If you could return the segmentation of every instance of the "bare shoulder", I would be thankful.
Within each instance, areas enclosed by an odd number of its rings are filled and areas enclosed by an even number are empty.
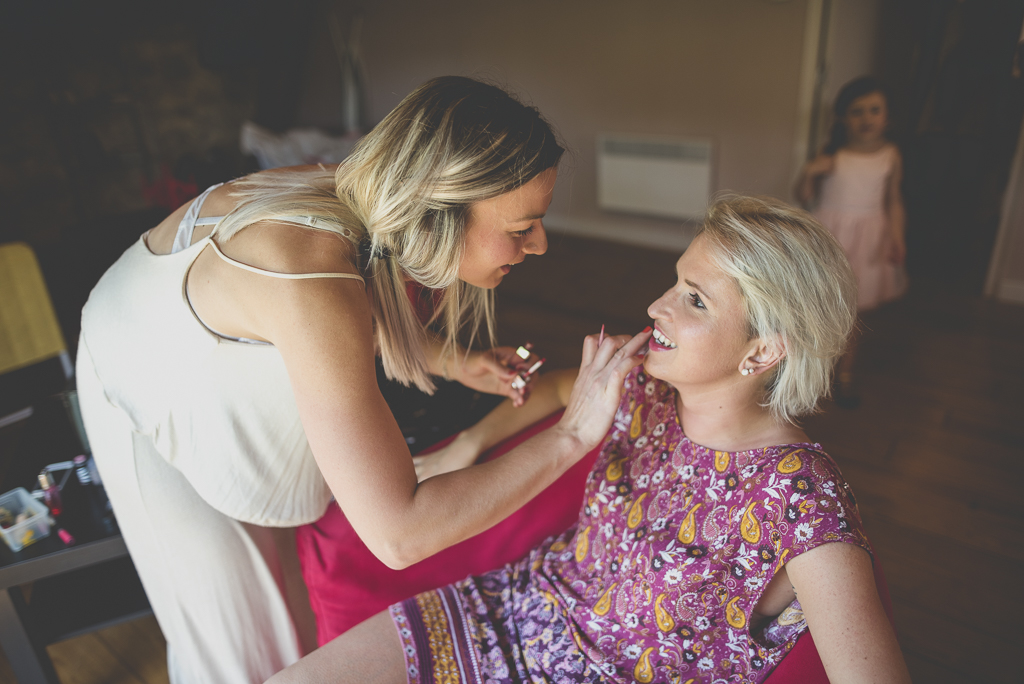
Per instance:
[[[894,197],[898,193],[900,184],[902,183],[903,173],[903,163],[901,154],[898,147],[895,144],[889,143],[888,147],[890,163],[888,174],[888,180],[890,191],[890,195]]]
[[[283,279],[241,268],[218,257],[213,249],[205,249],[194,261],[188,276],[190,299],[197,313],[206,324],[225,335],[272,342],[281,350],[311,349],[315,352],[317,345],[310,336],[315,329],[323,333],[318,339],[342,338],[355,345],[351,336],[364,337],[372,327],[365,288],[354,278]],[[354,247],[339,235],[277,222],[260,222],[246,228],[217,246],[230,260],[274,274],[358,274]]]
[[[779,440],[775,443],[782,444],[799,444],[812,442],[811,438],[807,435],[805,431],[794,425],[787,423],[779,427]]]
[[[192,201],[190,200],[169,215],[155,227],[146,233],[145,240],[148,247],[156,255],[170,254],[178,227]]]
[[[217,244],[227,256],[250,266],[278,273],[300,274],[311,273],[358,273],[356,248],[350,241],[338,234],[275,221],[262,221],[245,228],[226,241]]]
[[[901,166],[902,162],[902,156],[899,148],[896,144],[889,142],[891,143],[887,143],[886,148],[890,157],[893,161],[894,165],[897,167]]]
[[[757,440],[763,446],[784,446],[811,443],[812,441],[804,431],[795,425],[788,423],[781,423],[774,426],[774,429]]]
[[[151,251],[157,254],[170,254],[179,225],[196,198],[191,198],[173,212],[147,234],[146,241]],[[235,208],[238,198],[233,195],[228,185],[226,184],[213,189],[204,202],[200,213],[200,217],[217,216],[224,216]],[[197,239],[210,231],[209,227],[200,227],[196,229]]]

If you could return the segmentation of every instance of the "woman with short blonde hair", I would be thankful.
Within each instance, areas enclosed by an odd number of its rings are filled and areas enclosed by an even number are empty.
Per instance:
[[[828,395],[835,361],[844,349],[856,319],[856,288],[849,265],[838,242],[822,238],[817,222],[809,222],[807,213],[770,198],[735,197],[725,196],[711,206],[697,235],[704,237],[718,266],[735,280],[742,294],[751,336],[774,340],[785,352],[766,384],[764,402],[776,418],[790,422],[814,410],[820,398]]]
[[[431,684],[438,682],[600,684],[615,682],[764,682],[808,630],[831,682],[910,682],[899,646],[875,585],[872,552],[852,493],[832,459],[793,422],[828,392],[827,378],[852,327],[855,293],[852,274],[834,238],[809,215],[772,200],[736,197],[714,203],[703,226],[676,265],[678,283],[647,308],[655,324],[644,363],[626,376],[615,420],[603,439],[573,527],[544,541],[520,560],[394,604],[274,677],[273,684],[326,681]],[[513,432],[529,419],[533,399],[513,420],[489,421],[492,438]],[[592,337],[584,345],[584,362],[609,350]]]

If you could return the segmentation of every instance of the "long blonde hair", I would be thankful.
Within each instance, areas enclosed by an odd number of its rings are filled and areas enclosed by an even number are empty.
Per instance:
[[[712,259],[735,280],[742,292],[750,337],[781,346],[784,353],[767,384],[764,404],[777,419],[789,422],[816,409],[818,400],[829,393],[833,365],[843,352],[856,320],[856,283],[843,250],[834,237],[809,214],[773,199],[736,196],[721,198],[710,207],[697,234],[709,242]]]
[[[450,76],[431,79],[409,95],[356,145],[348,159],[340,165],[333,179],[324,171],[261,173],[234,183],[244,201],[216,227],[215,236],[223,240],[256,221],[300,216],[312,219],[303,223],[314,229],[332,231],[359,245],[364,256],[361,268],[372,292],[375,341],[387,376],[431,394],[434,389],[425,354],[428,333],[405,292],[407,279],[443,293],[429,322],[441,337],[445,364],[457,353],[459,332],[465,325],[470,331],[470,346],[480,328],[485,326],[490,344],[494,344],[493,291],[460,282],[458,275],[465,248],[465,230],[471,204],[515,190],[558,163],[564,151],[551,128],[534,107],[524,105],[498,87],[467,78]]]

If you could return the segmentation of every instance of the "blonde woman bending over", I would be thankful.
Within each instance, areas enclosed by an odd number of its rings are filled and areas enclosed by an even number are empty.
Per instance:
[[[312,636],[299,628],[309,610],[296,577],[293,527],[320,519],[333,495],[367,546],[388,566],[402,568],[492,526],[555,479],[605,433],[638,342],[615,354],[604,354],[583,369],[575,403],[557,429],[492,463],[419,483],[407,446],[377,387],[374,356],[379,355],[388,376],[430,393],[435,375],[446,375],[477,389],[524,399],[508,387],[513,375],[501,362],[503,353],[465,353],[455,341],[462,328],[493,330],[491,291],[519,261],[547,250],[542,219],[550,201],[562,150],[542,116],[495,87],[461,77],[432,79],[403,100],[337,169],[307,168],[265,172],[210,189],[147,233],[101,278],[84,309],[78,360],[79,388],[86,428],[124,536],[168,644],[168,662],[172,682],[259,683],[309,650]],[[421,325],[406,292],[410,282],[436,291],[433,324]]]
[[[855,319],[856,284],[838,242],[809,215],[772,201],[735,197],[712,206],[699,233],[677,263],[678,283],[647,308],[655,326],[644,363],[626,377],[618,410],[589,476],[576,525],[541,544],[520,561],[392,605],[273,678],[273,684],[304,682],[512,684],[516,683],[603,684],[619,683],[755,684],[764,682],[805,631],[810,630],[830,682],[906,684],[910,679],[875,585],[872,554],[854,499],[835,462],[795,424],[828,392],[833,365],[841,354]],[[498,438],[520,427],[512,420],[484,422]],[[584,346],[584,361],[611,351],[591,340]],[[529,421],[532,402],[518,416]]]

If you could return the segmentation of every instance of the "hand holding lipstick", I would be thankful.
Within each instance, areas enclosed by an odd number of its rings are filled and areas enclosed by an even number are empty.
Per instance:
[[[521,364],[517,363],[516,369],[517,373],[511,384],[512,388],[520,391],[524,390],[535,372],[545,363],[546,359],[538,356],[532,352],[533,347],[532,343],[527,342],[516,350],[516,355],[522,360]]]
[[[474,350],[464,354],[460,353],[449,369],[448,377],[472,389],[485,393],[505,396],[511,399],[516,406],[522,405],[529,396],[529,385],[517,389],[511,385],[521,372],[529,368],[526,362],[518,356],[515,349],[511,347],[498,347],[488,350]]]

